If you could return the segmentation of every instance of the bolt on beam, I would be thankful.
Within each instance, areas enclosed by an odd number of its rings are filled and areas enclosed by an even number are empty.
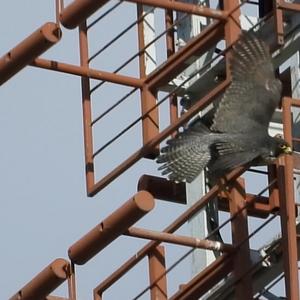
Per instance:
[[[0,86],[4,83],[14,75],[24,68],[25,66],[29,64],[36,58],[43,53],[60,40],[62,34],[60,29],[58,25],[51,22],[46,23],[26,38],[14,48],[4,55],[0,60]]]
[[[43,300],[54,290],[66,280],[68,276],[68,272],[70,265],[68,261],[62,258],[58,258],[51,263],[27,284],[8,300]]]
[[[95,227],[79,240],[70,247],[68,253],[71,260],[76,264],[84,264],[109,244],[140,219],[154,208],[154,199],[152,195],[145,191],[140,191],[104,220]]]

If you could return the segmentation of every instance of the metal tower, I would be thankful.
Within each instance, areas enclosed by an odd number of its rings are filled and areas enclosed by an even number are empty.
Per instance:
[[[81,78],[83,135],[86,187],[87,195],[92,198],[117,180],[120,186],[127,187],[130,177],[136,178],[135,192],[116,209],[66,249],[66,258],[57,258],[19,290],[9,299],[14,300],[46,299],[50,300],[77,299],[77,266],[85,264],[111,247],[117,238],[126,236],[128,244],[134,239],[148,240],[140,249],[135,251],[111,274],[104,279],[99,272],[99,282],[95,286],[91,298],[95,300],[110,299],[110,293],[124,277],[140,264],[147,261],[139,275],[147,281],[146,286],[136,286],[133,279],[128,285],[137,288],[135,295],[123,295],[123,299],[280,299],[273,288],[279,281],[285,289],[280,295],[292,300],[299,299],[299,171],[300,167],[299,144],[299,82],[300,1],[242,1],[234,0],[212,1],[138,0],[115,1],[103,0],[73,0],[65,4],[63,0],[55,0],[56,20],[43,25],[0,58],[0,84],[14,80],[14,75],[28,66],[74,75]],[[270,128],[271,133],[282,133],[295,150],[293,157],[280,158],[276,164],[265,168],[237,169],[227,175],[221,183],[207,189],[203,178],[193,187],[167,181],[157,173],[154,159],[158,156],[160,144],[197,114],[207,112],[216,98],[220,96],[231,80],[228,64],[228,52],[243,30],[253,28],[269,44],[278,74],[284,85],[282,104],[277,110]],[[42,58],[43,53],[64,39],[63,30],[78,30],[80,65]],[[198,249],[205,249],[205,263],[194,269],[192,277],[185,279],[175,286],[172,272]],[[186,223],[196,218],[206,220],[201,214],[209,203],[213,203],[217,221],[205,231],[205,236],[186,234]],[[252,242],[261,234],[269,235],[265,228],[272,225],[275,219],[280,221],[280,235],[269,236],[273,241],[258,241],[256,248]],[[155,217],[155,210],[180,207],[180,212],[166,227],[163,218]],[[55,296],[57,287],[68,282],[68,297]],[[169,244],[178,249],[188,248],[183,255],[173,260]],[[109,42],[99,43],[99,35],[105,31],[109,32]],[[254,191],[253,186],[257,181],[265,183],[263,189]],[[147,216],[147,226],[136,226],[137,222]],[[103,207],[109,205],[113,199],[104,200]],[[108,24],[119,24],[120,29],[114,33],[115,27]],[[260,226],[251,227],[254,217]],[[103,52],[107,54],[106,59],[101,59]],[[104,104],[103,97],[110,98]],[[182,111],[182,102],[186,109]]]

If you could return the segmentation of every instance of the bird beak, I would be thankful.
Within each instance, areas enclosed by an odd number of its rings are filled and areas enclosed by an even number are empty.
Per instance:
[[[293,153],[292,148],[290,146],[286,146],[285,148],[284,146],[283,153],[285,154],[289,154],[289,155]]]

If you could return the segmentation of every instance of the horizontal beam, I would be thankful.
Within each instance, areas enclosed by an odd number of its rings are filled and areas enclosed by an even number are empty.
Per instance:
[[[127,2],[140,3],[140,4],[150,6],[157,7],[170,10],[173,10],[195,15],[202,16],[215,19],[225,20],[228,16],[227,12],[217,9],[210,8],[205,6],[187,3],[185,3],[177,1],[153,0],[126,0]]]
[[[38,58],[32,62],[31,66],[37,67],[50,70],[86,77],[99,80],[111,82],[113,83],[125,85],[133,87],[140,88],[143,86],[143,80],[135,78],[117,74],[108,72],[74,65],[51,60],[44,59]]]
[[[277,0],[276,3],[277,8],[286,10],[291,11],[300,12],[300,4],[295,3],[287,2],[283,0]]]
[[[227,252],[233,252],[234,248],[232,245],[216,241],[185,236],[172,234],[170,233],[154,231],[154,230],[143,229],[134,227],[131,227],[122,234],[129,236],[146,239],[154,240],[164,242],[196,248],[216,251]]]

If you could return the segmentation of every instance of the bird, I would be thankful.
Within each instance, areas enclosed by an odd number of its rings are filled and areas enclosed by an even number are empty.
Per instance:
[[[167,141],[166,145],[162,148],[156,163],[161,164],[158,169],[171,180],[178,182],[186,182],[190,183],[205,169],[216,178],[222,177],[235,168],[244,165],[265,165],[272,164],[281,154],[292,154],[292,148],[284,139],[278,136],[271,137],[268,133],[268,127],[275,110],[279,105],[281,99],[282,85],[281,81],[276,78],[270,52],[267,44],[253,33],[247,32],[242,34],[231,50],[231,55],[229,60],[231,79],[231,83],[224,93],[214,113],[211,126],[207,126],[201,119],[190,123],[183,131]]]

